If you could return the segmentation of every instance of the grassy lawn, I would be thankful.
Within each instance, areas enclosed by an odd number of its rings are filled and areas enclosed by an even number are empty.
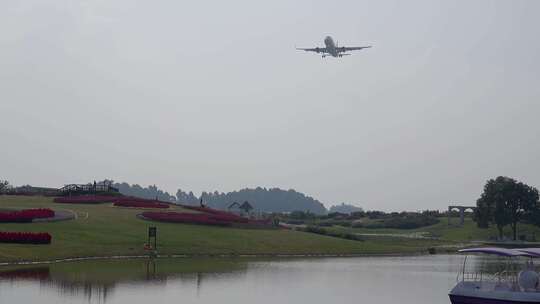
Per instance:
[[[51,208],[57,210],[69,210],[77,214],[77,219],[68,221],[45,223],[0,223],[0,231],[16,231],[49,232],[53,237],[52,245],[29,245],[0,243],[0,262],[17,261],[38,261],[74,257],[125,255],[144,255],[143,245],[146,241],[147,229],[150,225],[158,227],[158,250],[161,255],[178,254],[196,255],[235,254],[375,254],[425,252],[426,248],[441,243],[440,241],[424,240],[391,240],[381,241],[377,240],[353,241],[308,233],[278,229],[266,230],[228,228],[168,223],[148,222],[135,217],[141,210],[114,207],[110,204],[91,205],[59,204],[54,203],[51,198],[14,196],[0,196],[0,208]],[[182,208],[175,206],[173,210]]]
[[[485,241],[497,237],[498,233],[497,229],[493,226],[487,229],[482,229],[478,228],[471,218],[467,217],[465,220],[465,224],[461,227],[457,226],[458,219],[452,218],[451,221],[452,225],[448,226],[447,218],[440,218],[440,222],[434,225],[429,226],[416,229],[379,229],[357,228],[346,228],[334,226],[334,229],[355,233],[364,234],[381,234],[385,235],[394,234],[407,235],[416,233],[437,238],[444,242],[458,242]],[[518,234],[526,234],[527,236],[536,235],[540,238],[540,228],[531,225],[523,224],[518,224]],[[509,226],[504,229],[504,236],[511,237],[512,233]]]

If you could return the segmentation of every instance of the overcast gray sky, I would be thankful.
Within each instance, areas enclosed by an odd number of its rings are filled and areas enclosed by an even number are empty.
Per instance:
[[[504,174],[540,187],[539,142],[540,86],[540,1],[288,1],[151,1],[5,0],[0,3],[0,176],[12,183],[53,186],[106,178],[145,185],[155,184],[175,194],[176,189],[229,191],[254,186],[292,188],[315,197],[327,205],[345,201],[370,209],[407,210],[445,208],[449,202],[474,203],[487,179]],[[316,54],[298,52],[293,48],[322,46],[325,35],[331,35],[342,45],[374,45],[370,48],[341,59],[323,58]]]

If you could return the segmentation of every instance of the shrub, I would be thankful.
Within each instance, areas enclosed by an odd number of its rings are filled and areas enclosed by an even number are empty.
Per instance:
[[[26,209],[20,211],[0,212],[0,222],[16,222],[20,223],[27,222],[32,222],[32,220],[39,218],[47,218],[55,216],[55,212],[50,209]]]
[[[324,235],[328,234],[327,233],[327,231],[323,228],[322,228],[315,226],[307,226],[306,228],[302,229],[302,231],[312,233]]]
[[[353,228],[364,228],[365,226],[362,222],[358,221],[354,222],[353,222],[351,226]]]
[[[359,236],[352,233],[340,232],[330,232],[326,234],[330,236],[346,239],[349,240],[363,241],[363,239]]]
[[[295,225],[301,225],[305,223],[303,220],[298,220],[291,219],[283,221],[288,224]]]
[[[317,226],[322,227],[330,227],[334,225],[332,223],[327,221],[328,222],[321,222],[317,223]]]
[[[387,228],[384,223],[383,221],[372,221],[374,222],[369,222],[363,226],[366,228],[371,229],[376,229]]]
[[[431,216],[417,215],[409,215],[411,216],[399,217],[391,218],[383,221],[384,228],[407,229],[414,229],[435,224],[440,221],[436,218]]]
[[[351,221],[341,220],[334,220],[329,222],[333,225],[335,225],[345,227],[351,227],[352,222]]]
[[[0,232],[0,242],[7,243],[33,244],[50,244],[52,239],[51,235],[48,233],[43,233],[21,232]]]

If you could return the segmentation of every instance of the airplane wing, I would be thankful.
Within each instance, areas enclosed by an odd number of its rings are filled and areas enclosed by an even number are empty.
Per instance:
[[[306,51],[320,53],[328,53],[327,49],[325,47],[319,48],[321,47],[317,47],[315,48],[296,48],[297,50],[301,50]]]
[[[337,47],[335,48],[339,51],[337,52],[345,52],[350,51],[361,50],[366,48],[370,48],[373,46],[363,46],[361,47]]]

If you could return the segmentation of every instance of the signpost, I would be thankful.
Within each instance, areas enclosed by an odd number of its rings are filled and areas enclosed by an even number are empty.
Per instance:
[[[148,228],[148,244],[150,244],[152,237],[154,241],[154,251],[157,251],[157,227],[153,226]]]

